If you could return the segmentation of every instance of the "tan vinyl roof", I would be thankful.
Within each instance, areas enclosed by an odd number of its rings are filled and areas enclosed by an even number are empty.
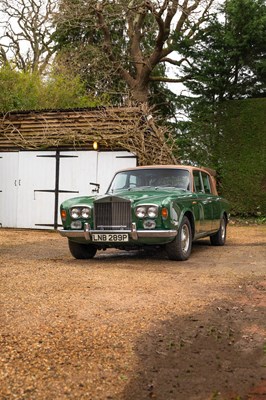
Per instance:
[[[185,169],[189,171],[196,170],[203,170],[209,173],[210,175],[215,176],[216,176],[216,171],[206,167],[200,167],[188,165],[179,164],[177,165],[152,165],[135,167],[124,169],[123,170],[123,171],[128,170],[148,169],[159,169],[157,168],[164,169],[176,169],[176,168],[180,169]]]

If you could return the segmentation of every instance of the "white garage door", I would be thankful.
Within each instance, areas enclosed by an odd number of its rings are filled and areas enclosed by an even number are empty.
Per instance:
[[[0,153],[0,226],[7,227],[17,227],[17,194],[19,186],[18,173],[18,167],[19,155],[18,151],[13,153]]]
[[[84,151],[62,152],[57,151],[27,152],[0,153],[0,224],[4,227],[35,228],[56,228],[60,224],[59,211],[59,206],[65,199],[77,196],[93,194],[94,187],[90,183],[101,184],[99,193],[104,194],[113,175],[119,169],[136,165],[136,158],[128,152],[106,152]]]

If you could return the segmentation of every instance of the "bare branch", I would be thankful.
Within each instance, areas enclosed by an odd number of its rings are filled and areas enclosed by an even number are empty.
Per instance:
[[[3,64],[8,64],[8,60],[5,49],[4,47],[5,47],[4,45],[0,45],[0,59]]]
[[[155,81],[159,82],[172,83],[181,83],[186,81],[192,78],[193,76],[190,74],[183,76],[179,78],[172,78],[156,76],[152,76],[151,75],[150,80],[155,82]]]
[[[153,77],[153,72],[160,63],[168,63],[176,67],[178,81],[184,81],[188,76],[182,76],[182,64],[190,61],[183,59],[174,61],[170,54],[178,49],[178,43],[188,38],[191,40],[195,38],[201,26],[205,21],[209,10],[214,0],[136,0],[122,1],[104,0],[100,1],[92,0],[80,1],[81,8],[76,7],[70,0],[61,0],[63,14],[58,15],[59,21],[63,21],[64,27],[80,27],[86,36],[86,26],[93,39],[94,32],[97,32],[96,37],[97,44],[91,44],[89,39],[82,44],[86,49],[86,44],[92,47],[97,45],[98,57],[103,57],[98,59],[98,63],[109,58],[108,70],[118,74],[127,84],[133,96],[137,102],[147,101],[149,82],[160,79]],[[87,59],[87,63],[91,67],[85,69],[91,71],[96,61]],[[117,38],[120,33],[115,24],[121,25],[121,41]],[[172,78],[164,81],[173,82]]]
[[[46,0],[43,2],[40,0],[1,0],[2,12],[6,18],[1,24],[4,30],[4,34],[0,40],[0,46],[7,42],[7,48],[5,48],[5,56],[8,60],[12,58],[12,62],[16,65],[18,69],[35,71],[42,73],[51,60],[56,50],[56,45],[52,42],[51,35],[53,31],[52,22],[52,14],[57,5],[55,0]]]
[[[160,62],[166,62],[173,65],[178,66],[180,66],[186,59],[184,58],[180,60],[176,60],[166,57],[162,58],[161,58]]]

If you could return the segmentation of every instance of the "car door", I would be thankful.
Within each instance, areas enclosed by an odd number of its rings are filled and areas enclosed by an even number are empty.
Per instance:
[[[211,232],[212,230],[212,222],[213,216],[212,201],[210,185],[208,189],[206,178],[205,174],[198,170],[194,170],[193,173],[194,187],[194,191],[197,195],[200,212],[200,233]],[[204,189],[204,183],[205,182],[206,186]],[[206,192],[204,191],[206,187]]]
[[[211,179],[209,175],[207,173],[201,172],[204,189],[205,193],[208,193],[208,197],[212,207],[212,231],[216,231],[218,230],[220,226],[221,212],[221,197],[217,195],[216,189],[215,191],[211,183]]]
[[[212,210],[212,218],[210,228],[213,231],[219,229],[220,223],[220,201],[219,203],[220,198],[216,194],[212,193],[212,188],[209,175],[206,173],[202,171],[201,173],[203,186],[204,191],[207,196],[208,203]]]

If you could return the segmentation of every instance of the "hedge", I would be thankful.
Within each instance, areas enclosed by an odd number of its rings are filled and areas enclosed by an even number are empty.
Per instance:
[[[255,99],[250,99],[234,101],[228,101],[221,104],[218,114],[218,124],[216,145],[213,150],[219,160],[218,171],[221,183],[220,190],[221,194],[230,201],[232,208],[232,213],[245,216],[252,215],[261,216],[266,216],[266,98],[259,98]]]

